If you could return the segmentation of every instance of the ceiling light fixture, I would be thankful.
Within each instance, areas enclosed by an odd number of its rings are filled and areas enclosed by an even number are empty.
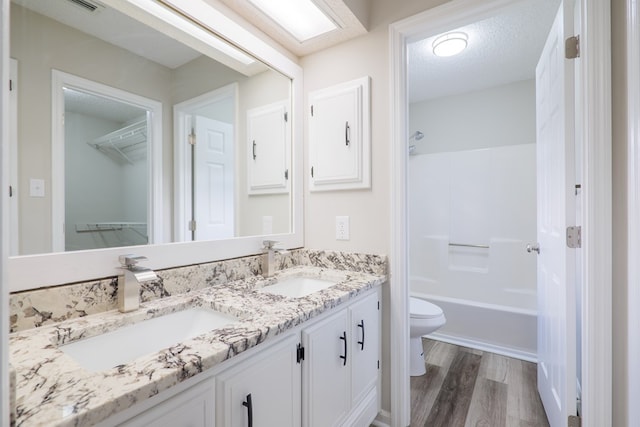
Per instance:
[[[327,16],[323,10],[318,7],[312,0],[282,0],[278,1],[270,0],[247,0],[250,2],[298,40],[300,43],[320,35],[334,30],[338,28],[335,22]]]
[[[438,37],[434,41],[432,45],[434,55],[441,57],[447,57],[456,55],[462,52],[467,46],[468,37],[466,33],[460,32],[451,32]]]

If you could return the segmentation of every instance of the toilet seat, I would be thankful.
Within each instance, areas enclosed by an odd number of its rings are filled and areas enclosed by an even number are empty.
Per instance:
[[[438,317],[443,315],[442,309],[436,305],[424,300],[418,298],[410,297],[410,317],[420,319],[430,319]]]

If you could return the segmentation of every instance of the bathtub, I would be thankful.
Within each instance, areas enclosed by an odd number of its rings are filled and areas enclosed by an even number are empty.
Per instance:
[[[505,305],[495,304],[431,294],[426,292],[419,279],[413,278],[411,282],[410,295],[435,303],[444,311],[447,321],[446,325],[427,337],[449,343],[491,352],[532,362],[537,362],[537,310],[529,308],[520,308],[515,304]],[[514,301],[518,300],[526,306],[530,305],[531,296],[517,292],[513,292],[507,289],[504,294],[511,296]]]

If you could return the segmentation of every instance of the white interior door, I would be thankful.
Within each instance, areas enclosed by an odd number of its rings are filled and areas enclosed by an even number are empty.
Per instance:
[[[194,117],[196,138],[194,157],[194,180],[193,199],[195,227],[194,240],[209,240],[233,237],[234,233],[234,207],[233,203],[234,183],[234,162],[233,125],[200,116]]]
[[[576,407],[576,318],[575,283],[574,278],[575,250],[567,247],[565,238],[566,228],[575,221],[574,194],[575,183],[574,166],[574,140],[573,113],[574,87],[573,60],[565,59],[564,45],[573,28],[573,1],[565,0],[559,10],[536,69],[537,150],[538,234],[539,251],[538,260],[538,387],[551,427],[567,426],[568,415],[575,415]]]

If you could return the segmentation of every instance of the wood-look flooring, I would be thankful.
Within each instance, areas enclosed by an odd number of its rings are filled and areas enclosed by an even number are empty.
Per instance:
[[[424,376],[411,378],[411,427],[545,427],[549,426],[536,386],[536,364],[491,353],[422,338],[427,372]]]

